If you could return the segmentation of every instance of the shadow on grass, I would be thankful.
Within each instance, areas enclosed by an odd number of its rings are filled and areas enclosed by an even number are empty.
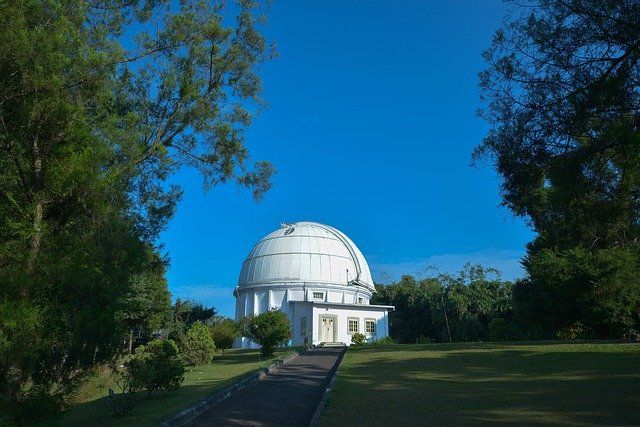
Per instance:
[[[591,425],[640,425],[640,346],[596,344],[560,344],[556,343],[526,344],[460,344],[376,347],[349,350],[322,419],[322,424],[364,425],[436,424],[441,425],[504,424]],[[366,410],[356,410],[361,402],[366,402]]]
[[[98,426],[140,426],[153,425],[169,417],[203,398],[216,393],[226,387],[251,375],[260,369],[290,354],[295,349],[280,349],[273,358],[263,359],[257,350],[232,350],[224,353],[215,355],[212,364],[186,367],[185,382],[178,390],[165,392],[158,392],[147,398],[146,392],[139,393],[139,402],[125,417],[113,418],[106,396],[109,390],[103,389],[100,393],[102,397],[75,405],[63,415],[60,425],[71,426],[83,426],[87,425]]]

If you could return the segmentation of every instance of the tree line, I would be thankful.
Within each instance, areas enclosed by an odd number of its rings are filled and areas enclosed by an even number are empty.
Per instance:
[[[466,264],[457,274],[442,274],[419,279],[406,275],[396,282],[386,285],[376,284],[376,293],[372,299],[373,304],[393,305],[396,309],[389,314],[389,332],[394,341],[400,343],[532,340],[547,339],[637,339],[640,323],[631,311],[634,306],[606,293],[594,296],[579,311],[574,307],[582,301],[576,299],[576,294],[558,286],[545,289],[538,276],[530,276],[513,282],[502,280],[499,271],[479,265]],[[565,267],[576,269],[584,266],[577,262]],[[551,276],[558,273],[550,267],[545,276]],[[592,277],[583,276],[585,286]],[[611,307],[610,311],[602,310],[603,305]],[[615,262],[625,263],[626,259],[619,259]]]
[[[389,326],[390,336],[398,343],[469,341],[493,341],[517,339],[516,332],[507,329],[506,325],[511,325],[514,316],[513,295],[513,283],[502,280],[497,270],[476,265],[467,264],[457,275],[445,274],[419,279],[406,274],[397,282],[387,285],[376,284],[376,293],[372,299],[373,304],[393,305],[396,309],[389,314]]]
[[[71,393],[96,364],[110,362],[122,352],[132,350],[135,330],[159,328],[169,300],[165,272],[169,260],[157,239],[176,209],[182,190],[167,181],[178,168],[193,167],[201,173],[205,189],[223,182],[235,182],[259,199],[269,188],[274,169],[268,162],[251,162],[243,137],[254,113],[263,106],[257,66],[272,56],[272,49],[257,29],[262,21],[255,2],[243,0],[230,9],[210,2],[157,0],[71,1],[51,0],[3,1],[0,16],[0,425],[8,414],[37,405],[32,403],[45,396],[58,403]]]
[[[482,54],[489,67],[480,74],[481,107],[479,114],[490,126],[489,131],[472,156],[475,163],[485,162],[495,167],[501,180],[502,204],[514,214],[524,219],[536,233],[536,238],[528,244],[523,262],[527,275],[512,290],[529,335],[538,338],[550,338],[562,330],[579,337],[609,338],[640,329],[640,3],[635,0],[577,0],[559,1],[509,1],[511,17],[495,34],[490,47]]]

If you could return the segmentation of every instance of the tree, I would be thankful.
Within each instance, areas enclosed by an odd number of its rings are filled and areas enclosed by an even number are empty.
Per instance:
[[[167,324],[170,316],[171,305],[167,282],[165,276],[165,262],[157,256],[155,252],[149,251],[150,260],[145,272],[134,275],[131,279],[130,289],[122,301],[122,317],[129,329],[129,342],[128,346],[129,354],[132,354],[134,331],[147,337],[151,335],[152,331],[156,331]]]
[[[514,10],[514,19],[497,32],[489,49],[483,53],[490,67],[479,76],[484,109],[479,114],[492,125],[489,133],[474,153],[474,161],[491,160],[502,178],[501,186],[504,206],[528,220],[538,237],[529,244],[525,265],[531,277],[530,282],[522,282],[521,290],[541,297],[540,304],[556,306],[548,314],[558,318],[544,327],[556,328],[565,323],[564,303],[570,300],[574,303],[585,298],[593,286],[613,281],[626,288],[623,294],[632,294],[638,284],[630,282],[624,285],[612,276],[617,264],[607,251],[619,249],[626,259],[632,254],[640,255],[638,240],[640,236],[640,119],[640,3],[630,0],[585,0],[549,1],[544,0],[525,4]],[[548,265],[549,257],[579,263],[570,268],[552,268],[560,276],[538,275]],[[594,270],[571,255],[588,251],[585,259],[608,261]],[[638,298],[615,302],[622,311],[638,311]],[[614,322],[611,311],[600,312],[601,324]],[[598,304],[613,304],[615,299],[602,300]],[[609,336],[620,335],[621,331],[608,330]],[[543,334],[555,334],[556,330],[546,330]],[[631,262],[638,266],[639,257]],[[552,301],[564,294],[565,299]],[[545,283],[554,283],[552,290]],[[591,275],[597,270],[601,276]]]
[[[215,352],[216,348],[208,327],[200,321],[196,321],[186,332],[180,342],[181,355],[184,361],[187,365],[197,365],[211,362]]]
[[[136,349],[135,357],[126,362],[125,367],[130,375],[131,385],[132,391],[146,389],[148,398],[155,391],[177,389],[182,383],[184,379],[184,367],[178,355],[178,348],[173,340],[153,340],[145,346],[141,346]]]
[[[202,303],[189,300],[182,300],[178,298],[173,305],[171,309],[171,322],[169,326],[169,337],[179,342],[183,339],[186,332],[194,323],[199,322],[209,324],[216,318],[216,310],[212,307],[207,308]]]
[[[269,357],[273,355],[276,346],[286,341],[291,338],[292,334],[289,320],[286,314],[276,309],[272,309],[264,313],[249,318],[245,318],[244,322],[243,334],[254,342],[261,346],[261,354],[265,357]]]
[[[427,340],[441,342],[452,340],[457,341],[469,341],[486,340],[489,336],[489,326],[494,319],[502,319],[505,323],[512,321],[513,308],[512,283],[502,280],[497,270],[467,263],[457,275],[443,274],[418,280],[408,275],[403,276],[399,282],[384,286],[376,285],[377,292],[372,302],[383,304],[394,305],[395,309],[390,315],[389,321],[390,335],[399,342],[412,343]]]
[[[235,340],[239,335],[239,329],[238,325],[234,320],[227,318],[222,318],[214,321],[210,328],[210,332],[217,349],[224,351],[224,350],[232,348]]]
[[[89,365],[110,359],[118,350],[127,328],[123,319],[123,300],[131,297],[137,279],[148,273],[148,250],[159,252],[155,241],[173,214],[182,190],[165,182],[178,167],[196,167],[202,174],[205,187],[230,181],[251,189],[258,200],[268,188],[273,169],[266,161],[248,165],[249,154],[242,138],[254,111],[262,106],[256,66],[271,56],[271,50],[256,28],[261,18],[255,16],[253,2],[243,0],[233,12],[207,2],[158,0],[64,2],[57,0],[4,1],[0,18],[0,151],[0,306],[17,308],[1,318],[0,411],[10,412],[20,404],[24,384],[33,384],[66,396]],[[28,323],[21,325],[21,313],[27,313]]]

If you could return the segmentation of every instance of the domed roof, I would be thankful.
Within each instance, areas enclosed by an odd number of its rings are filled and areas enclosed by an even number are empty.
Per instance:
[[[364,286],[373,290],[373,282],[367,262],[358,248],[347,236],[333,227],[313,222],[298,222],[293,224],[282,224],[281,228],[269,234],[257,243],[244,261],[238,282],[238,288],[253,285],[275,283],[316,283]]]

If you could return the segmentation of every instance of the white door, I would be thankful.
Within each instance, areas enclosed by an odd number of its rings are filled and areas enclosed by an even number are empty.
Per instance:
[[[321,334],[321,342],[334,342],[334,319],[331,317],[322,317]]]

